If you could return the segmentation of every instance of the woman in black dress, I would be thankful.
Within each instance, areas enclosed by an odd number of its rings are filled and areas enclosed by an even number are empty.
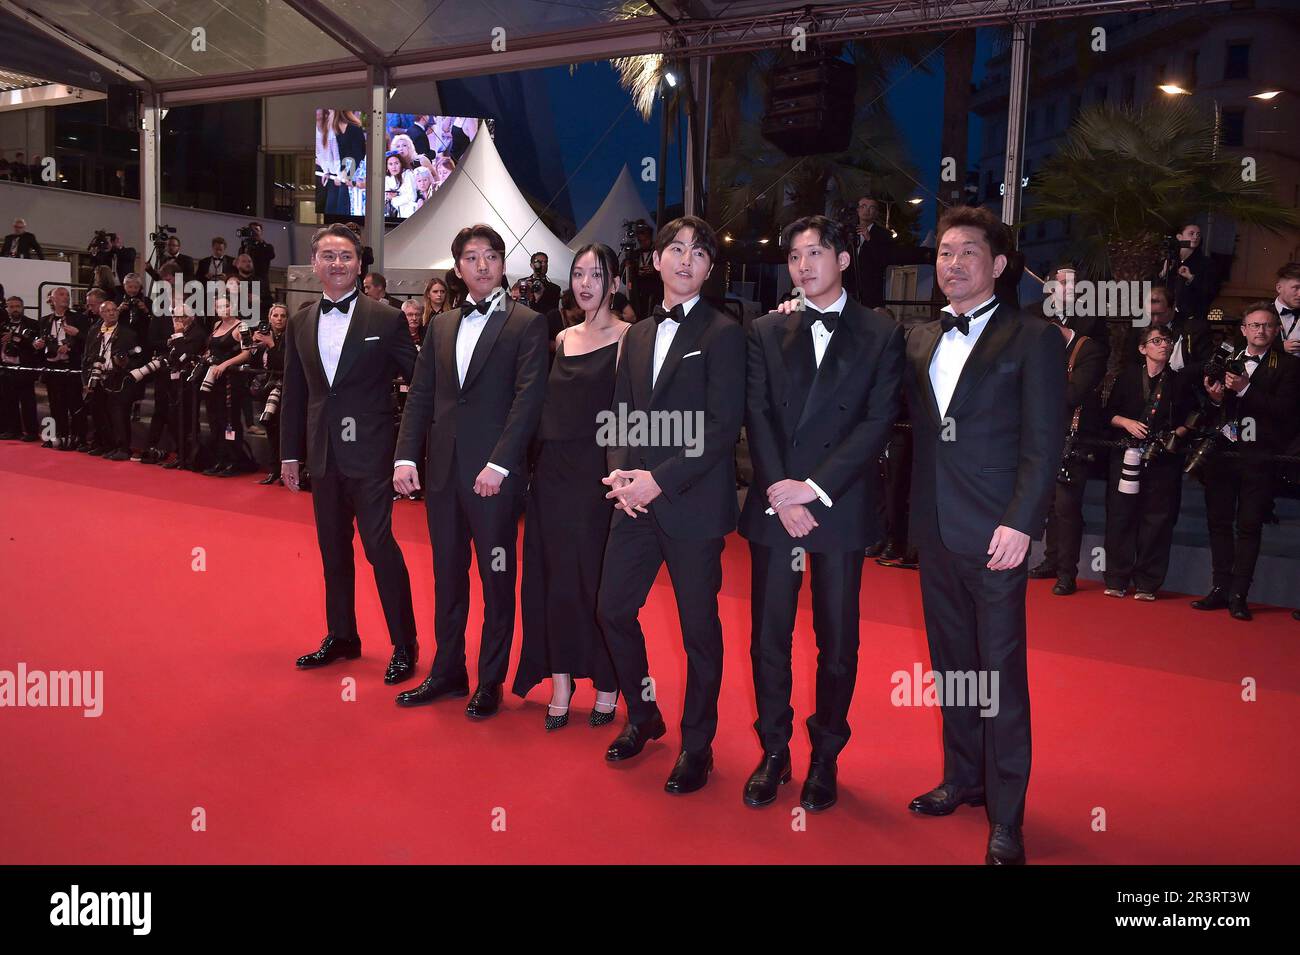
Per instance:
[[[522,698],[549,673],[552,679],[551,701],[546,714],[547,731],[566,726],[575,678],[592,678],[597,694],[589,725],[602,726],[612,721],[618,693],[615,672],[596,617],[596,601],[605,542],[612,511],[601,480],[607,473],[605,449],[597,443],[598,414],[611,408],[621,337],[629,326],[610,311],[610,298],[618,287],[617,257],[607,246],[595,244],[579,249],[571,266],[570,287],[585,316],[583,321],[560,332],[538,433],[536,457],[527,503],[521,597],[523,644],[513,691]]]
[[[215,303],[216,323],[208,339],[208,352],[211,365],[201,387],[201,396],[207,409],[210,446],[214,463],[202,473],[211,476],[229,477],[233,475],[240,457],[243,440],[242,408],[246,385],[242,374],[233,370],[250,360],[250,352],[243,347],[240,331],[242,322],[232,313],[228,299],[218,298]]]

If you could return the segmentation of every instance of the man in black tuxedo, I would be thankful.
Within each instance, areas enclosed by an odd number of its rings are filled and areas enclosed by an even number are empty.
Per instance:
[[[858,222],[855,234],[849,237],[850,264],[844,275],[844,285],[851,297],[870,308],[880,308],[884,303],[884,284],[886,272],[890,266],[912,264],[933,264],[934,250],[927,248],[900,246],[884,221],[884,208],[879,200],[864,196],[858,199],[856,206]]]
[[[6,257],[30,259],[44,259],[45,255],[34,234],[27,231],[27,224],[25,219],[19,217],[14,220],[12,233],[4,238],[3,244],[0,248],[0,257]]]
[[[355,614],[354,519],[371,565],[393,648],[384,683],[395,684],[413,675],[418,649],[409,578],[402,554],[392,534],[391,462],[394,446],[392,380],[397,373],[409,378],[417,355],[400,312],[360,295],[356,290],[361,248],[353,233],[336,223],[316,232],[312,241],[313,269],[324,290],[323,299],[300,308],[286,330],[281,419],[281,477],[287,489],[299,491],[303,458],[311,470],[314,514],[325,579],[328,632],[317,651],[298,658],[299,668],[317,668],[339,659],[360,657],[361,645]]]
[[[685,794],[704,787],[712,767],[711,743],[717,727],[717,702],[722,678],[723,644],[717,598],[721,583],[721,557],[725,536],[735,529],[738,514],[734,452],[744,414],[745,338],[741,325],[699,297],[717,255],[717,235],[705,220],[690,215],[664,224],[655,241],[654,263],[664,284],[663,301],[653,311],[654,320],[635,323],[625,334],[615,382],[614,411],[630,425],[606,450],[611,473],[604,480],[617,507],[609,530],[596,609],[628,708],[628,723],[605,753],[610,762],[631,758],[666,731],[649,673],[644,637],[638,617],[661,565],[666,563],[672,580],[687,659],[687,683],[681,724],[682,750],[664,788],[671,794]],[[637,439],[636,422],[645,423],[646,440]],[[658,427],[676,419],[680,429]]]
[[[1083,499],[1087,481],[1087,462],[1073,454],[1070,460],[1063,461],[1053,491],[1052,505],[1047,519],[1043,561],[1028,573],[1032,579],[1057,578],[1052,590],[1055,595],[1064,596],[1077,592],[1076,580],[1083,533]],[[1066,347],[1066,415],[1064,427],[1068,442],[1073,434],[1074,446],[1081,453],[1087,450],[1083,442],[1101,437],[1101,388],[1107,367],[1107,353],[1097,341],[1059,322],[1055,325],[1061,333]]]
[[[941,321],[912,327],[907,336],[909,402],[915,434],[911,532],[919,547],[922,596],[932,668],[949,687],[963,676],[992,688],[992,704],[943,700],[944,773],[941,785],[911,801],[912,812],[945,816],[961,805],[987,805],[990,830],[987,864],[1024,863],[1022,826],[1030,763],[1030,727],[1026,649],[1026,558],[1031,538],[1042,532],[1064,444],[1066,357],[1061,335],[1049,323],[999,305],[994,293],[995,278],[1006,267],[1005,233],[996,217],[984,208],[956,207],[945,213],[938,225],[937,281],[949,301]]]
[[[1234,437],[1218,437],[1219,450],[1231,450],[1241,456],[1214,455],[1204,467],[1206,512],[1213,568],[1212,590],[1204,597],[1191,603],[1198,610],[1228,609],[1232,618],[1246,622],[1253,618],[1246,601],[1260,549],[1263,524],[1273,508],[1276,466],[1269,455],[1284,454],[1295,431],[1300,402],[1300,359],[1272,347],[1281,332],[1279,317],[1268,300],[1247,305],[1240,325],[1247,344],[1242,355],[1246,374],[1226,373],[1221,383],[1202,377],[1203,388],[1219,411],[1213,422]]]
[[[130,461],[131,410],[139,388],[128,373],[146,362],[144,347],[130,327],[122,319],[123,309],[110,299],[99,305],[99,321],[89,332],[83,356],[83,378],[87,387],[85,402],[94,421],[95,443],[88,453],[113,461]]]
[[[488,225],[462,228],[451,245],[456,272],[469,289],[463,308],[436,314],[419,355],[402,418],[390,488],[406,496],[421,489],[416,464],[421,453],[426,454],[426,505],[434,566],[436,655],[430,674],[417,689],[398,695],[398,705],[414,706],[469,693],[464,643],[470,596],[469,575],[471,542],[476,556],[484,603],[477,687],[465,711],[471,719],[485,719],[498,712],[509,661],[515,619],[516,535],[529,477],[527,450],[539,423],[545,394],[548,352],[545,317],[512,300],[501,287],[506,253],[504,239]]]
[[[38,359],[34,345],[39,335],[39,322],[25,315],[23,300],[18,296],[11,296],[5,300],[6,314],[0,328],[0,382],[0,440],[14,439],[30,442],[39,441],[35,387],[36,373],[32,371],[19,371],[14,369],[37,366]]]
[[[54,436],[41,446],[70,451],[79,444],[77,424],[82,403],[80,375],[69,372],[80,370],[88,323],[86,317],[71,308],[69,289],[56,286],[47,297],[52,311],[40,319],[39,336],[33,344],[39,354],[45,355],[43,363],[49,372],[44,376],[54,425]]]
[[[789,743],[793,730],[791,650],[798,599],[806,558],[810,554],[814,629],[818,650],[815,714],[806,721],[813,750],[800,804],[811,813],[828,809],[837,802],[837,757],[849,739],[848,713],[857,671],[859,596],[865,548],[881,535],[879,459],[898,411],[904,359],[902,327],[895,321],[848,298],[841,277],[850,260],[841,227],[825,216],[810,216],[787,225],[782,238],[792,282],[803,291],[805,309],[771,313],[753,322],[749,334],[745,424],[755,475],[740,518],[740,532],[750,543],[752,574],[751,652],[758,716],[755,726],[764,754],[744,788],[744,803],[756,807],[774,802],[780,785],[791,778]]]
[[[234,274],[235,270],[234,258],[226,253],[227,244],[225,239],[219,236],[213,238],[211,244],[211,255],[200,260],[197,267],[196,278],[199,282],[218,281]]]

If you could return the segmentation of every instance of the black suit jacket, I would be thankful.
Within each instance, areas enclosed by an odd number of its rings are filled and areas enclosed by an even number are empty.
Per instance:
[[[907,380],[914,432],[913,476],[911,506],[913,538],[922,548],[940,543],[958,554],[984,554],[996,528],[1002,524],[1036,538],[1042,532],[1060,463],[1064,440],[1066,358],[1061,334],[1045,320],[998,305],[963,368],[946,413],[947,423],[940,417],[930,378],[930,364],[943,331],[937,321],[911,327],[907,334]]]
[[[88,337],[89,319],[82,313],[70,309],[64,313],[64,325],[76,328],[79,334],[64,337],[69,349],[68,358],[64,361],[46,359],[42,362],[52,368],[81,368],[85,345]],[[46,338],[50,336],[56,316],[51,312],[41,317],[39,324],[39,337]]]
[[[0,257],[10,257],[16,241],[18,253],[16,257],[30,259],[45,259],[45,255],[35,236],[28,231],[21,234],[14,233],[7,235],[0,250]]]
[[[195,276],[198,281],[205,282],[210,278],[214,278],[218,275],[227,276],[235,274],[235,266],[233,256],[225,255],[218,258],[211,256],[205,257],[199,260]]]
[[[119,371],[131,370],[145,363],[146,359],[144,351],[135,334],[128,325],[119,320],[110,345],[110,352],[115,364],[106,373],[115,368]],[[82,358],[83,383],[87,377],[91,366],[100,359],[104,327],[102,321],[95,324],[89,334],[85,343]],[[118,369],[115,361],[120,358],[125,358],[125,365]]]
[[[849,298],[819,368],[816,364],[811,332],[803,326],[803,316],[816,317],[816,312],[771,313],[754,321],[749,331],[745,427],[755,475],[740,518],[740,531],[747,539],[770,547],[797,545],[812,553],[863,549],[881,536],[879,471],[873,465],[882,452],[898,414],[904,364],[903,328],[888,316],[865,307]],[[784,479],[811,480],[831,498],[830,509],[817,498],[807,506],[820,525],[804,538],[792,539],[776,516],[766,515],[768,486]]]
[[[391,475],[394,445],[392,380],[397,375],[410,376],[417,356],[401,312],[358,294],[332,385],[322,365],[318,344],[320,301],[306,305],[292,316],[285,334],[284,383],[281,413],[281,460],[306,460],[313,474],[324,474],[328,450],[336,468],[346,477],[371,477]],[[351,419],[353,440],[344,440],[346,419]]]
[[[426,453],[426,480],[429,491],[443,491],[457,482],[468,489],[488,462],[510,471],[502,486],[502,493],[522,494],[528,483],[527,450],[539,423],[545,393],[548,359],[545,317],[507,298],[503,307],[492,310],[478,340],[467,370],[464,386],[460,385],[456,362],[456,340],[461,320],[460,308],[438,314],[432,319],[416,363],[398,435],[396,459],[418,461],[422,451]],[[413,350],[410,334],[403,320],[402,336]],[[453,457],[457,463],[457,473],[452,473]]]
[[[700,454],[688,457],[686,446],[674,447],[662,441],[656,446],[613,443],[606,449],[609,468],[650,470],[663,493],[648,508],[669,538],[703,540],[722,537],[735,529],[739,510],[736,492],[734,453],[745,411],[746,346],[744,330],[731,318],[700,298],[675,333],[656,382],[652,384],[656,321],[637,322],[624,335],[624,347],[616,375],[613,409],[617,416],[637,412],[676,412],[684,428],[687,414],[697,423],[702,415],[702,431],[694,434]],[[631,519],[616,509],[613,522]]]
[[[1070,355],[1078,344],[1078,351],[1072,371],[1068,372],[1065,394],[1066,429],[1067,433],[1076,408],[1080,408],[1079,433],[1086,436],[1099,436],[1101,432],[1101,387],[1107,368],[1108,360],[1107,351],[1093,338],[1076,333],[1075,338],[1065,346],[1067,365]]]
[[[1224,406],[1226,419],[1253,418],[1255,425],[1255,440],[1238,442],[1233,448],[1245,454],[1284,453],[1296,431],[1297,423],[1300,419],[1300,360],[1285,353],[1269,350],[1250,377],[1250,384],[1243,396],[1229,390],[1225,395]]]

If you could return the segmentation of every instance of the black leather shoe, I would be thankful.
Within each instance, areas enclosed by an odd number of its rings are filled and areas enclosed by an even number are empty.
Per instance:
[[[384,682],[390,685],[404,681],[414,675],[415,665],[418,661],[419,655],[418,643],[412,642],[406,645],[395,647],[385,673]]]
[[[259,485],[266,486],[277,483],[280,479],[280,474],[274,471],[267,474],[265,478],[258,482]]]
[[[470,719],[481,720],[489,718],[497,713],[502,699],[502,689],[500,684],[493,685],[483,685],[476,689],[466,709],[466,714]]]
[[[1213,587],[1205,597],[1191,602],[1191,608],[1199,610],[1218,610],[1227,608],[1229,604],[1228,597],[1223,587]]]
[[[215,472],[218,477],[226,478],[234,476],[237,472],[235,465],[232,463],[227,463],[223,465]]]
[[[789,750],[787,748],[779,752],[764,752],[758,765],[745,784],[743,798],[745,805],[756,808],[768,805],[776,800],[780,786],[790,781],[792,774]]]
[[[1077,590],[1077,585],[1074,578],[1066,577],[1060,577],[1051,590],[1054,595],[1060,596],[1073,595]]]
[[[672,771],[665,784],[665,792],[677,795],[688,794],[702,789],[708,781],[708,776],[713,767],[711,747],[696,753],[682,750]]]
[[[411,707],[429,704],[444,697],[463,697],[469,694],[467,679],[454,680],[443,677],[437,677],[431,673],[417,688],[397,694],[396,702],[399,706]]]
[[[320,649],[312,653],[302,656],[296,661],[296,665],[301,668],[313,668],[323,666],[340,659],[354,659],[359,657],[361,653],[361,646],[359,638],[353,638],[349,640],[342,640],[328,634],[322,641]]]
[[[648,741],[661,738],[667,732],[661,714],[657,714],[640,725],[629,721],[620,734],[608,748],[605,757],[607,761],[620,761],[634,757],[642,751]]]
[[[1025,859],[1022,830],[1017,826],[995,824],[990,827],[990,832],[985,861],[987,865],[1024,865]]]
[[[899,559],[902,555],[902,548],[895,542],[891,540],[887,540],[877,560],[878,563],[883,565],[891,563]]]
[[[915,570],[919,570],[919,555],[917,550],[909,550],[900,558],[893,562],[892,566],[902,569]]]
[[[161,464],[162,469],[174,470],[183,467],[183,462],[178,456]]]
[[[834,806],[837,801],[837,765],[833,759],[815,759],[811,762],[809,772],[802,789],[800,803],[803,808],[810,812],[816,813],[824,811]]]
[[[865,557],[869,559],[874,559],[880,556],[884,550],[885,542],[880,540],[865,549]]]
[[[936,816],[945,816],[951,814],[961,805],[980,806],[985,805],[985,795],[982,789],[962,789],[950,784],[945,783],[931,791],[915,798],[909,803],[908,810],[921,814]]]
[[[1046,561],[1044,561],[1028,571],[1028,575],[1030,579],[1050,579],[1058,576],[1057,569]]]
[[[1300,609],[1292,611],[1292,616],[1294,620],[1300,621]]]
[[[1229,598],[1229,614],[1234,619],[1244,621],[1249,621],[1253,619],[1253,614],[1248,608],[1245,595],[1235,595]]]

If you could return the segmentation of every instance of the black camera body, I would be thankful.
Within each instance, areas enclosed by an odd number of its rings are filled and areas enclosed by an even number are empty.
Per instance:
[[[160,246],[165,245],[168,239],[176,235],[177,229],[168,225],[159,225],[156,231],[149,235],[149,239],[156,245]]]
[[[1227,373],[1231,373],[1238,376],[1246,376],[1245,350],[1235,351],[1229,343],[1223,343],[1220,348],[1203,366],[1203,373],[1205,378],[1209,379],[1212,383],[1223,384]]]

